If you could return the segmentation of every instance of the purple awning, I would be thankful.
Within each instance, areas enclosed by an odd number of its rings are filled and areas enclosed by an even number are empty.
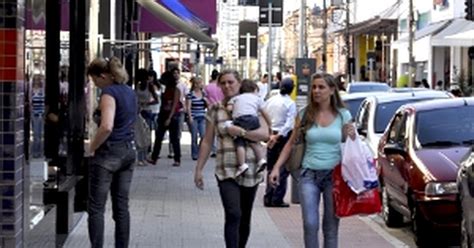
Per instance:
[[[164,6],[182,19],[186,19],[192,25],[196,25],[202,27],[204,26],[210,28],[211,33],[215,33],[216,31],[217,14],[216,7],[216,0],[154,0]],[[138,26],[138,31],[142,32],[159,33],[164,33],[166,34],[179,32],[160,20],[144,8],[140,8],[141,14]],[[192,17],[188,18],[187,14],[192,14]]]

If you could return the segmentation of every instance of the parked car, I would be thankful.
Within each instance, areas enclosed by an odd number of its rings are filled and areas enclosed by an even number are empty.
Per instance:
[[[355,93],[342,95],[341,97],[346,106],[349,110],[353,118],[355,118],[362,102],[368,97],[371,96],[385,94],[389,94],[389,92],[361,92],[359,93]]]
[[[417,91],[428,91],[432,90],[432,89],[416,87],[403,87],[399,88],[392,88],[391,92],[402,93]]]
[[[368,92],[374,92],[372,91],[381,92],[386,92],[391,90],[390,86],[383,82],[352,82],[347,85],[347,90],[346,88],[347,93]]]
[[[474,224],[474,162],[474,145],[471,150],[460,163],[460,168],[458,172],[457,182],[459,191],[459,197],[461,205],[462,212],[461,231],[461,248],[474,248],[474,229],[473,231]]]
[[[434,237],[432,231],[441,230],[447,235],[442,239],[459,238],[461,216],[456,179],[460,161],[469,151],[474,139],[474,98],[456,98],[458,99],[437,100],[421,102],[404,105],[397,111],[387,127],[379,143],[377,165],[381,169],[380,178],[383,207],[382,216],[387,226],[397,226],[403,222],[403,217],[410,218],[417,245],[422,246],[428,245]]]
[[[367,143],[375,159],[377,159],[377,149],[381,135],[382,135],[388,123],[397,109],[401,106],[408,103],[426,100],[448,98],[451,96],[447,93],[439,91],[418,91],[420,92],[384,94],[378,94],[367,97],[362,103],[355,118],[356,127],[363,140]]]

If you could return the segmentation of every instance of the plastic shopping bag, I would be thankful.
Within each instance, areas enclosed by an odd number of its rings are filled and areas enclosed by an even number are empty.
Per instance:
[[[341,171],[341,164],[335,167],[333,174],[333,197],[335,212],[336,216],[341,217],[363,214],[373,214],[381,212],[381,201],[379,192],[378,188],[371,189],[363,192],[359,194],[354,193],[348,186],[345,182],[342,176]]]
[[[366,143],[362,142],[357,134],[355,140],[348,138],[345,143],[342,144],[342,176],[350,188],[357,194],[378,187],[378,178],[373,157]]]

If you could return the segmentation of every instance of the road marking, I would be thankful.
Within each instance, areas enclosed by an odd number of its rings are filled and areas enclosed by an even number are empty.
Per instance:
[[[406,244],[394,237],[382,228],[374,221],[372,219],[370,216],[358,216],[358,218],[370,227],[370,228],[395,247],[400,248],[410,248],[410,246]]]

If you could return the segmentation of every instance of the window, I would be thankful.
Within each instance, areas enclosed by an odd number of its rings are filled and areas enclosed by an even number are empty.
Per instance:
[[[371,106],[372,105],[370,101],[364,101],[359,111],[357,118],[357,127],[359,132],[361,132],[361,134],[366,134],[368,129],[368,123]]]
[[[458,107],[432,110],[418,113],[416,119],[416,138],[421,147],[446,147],[458,145],[467,146],[472,146],[474,143],[474,106],[464,106]]]
[[[405,136],[405,119],[402,113],[398,113],[395,117],[390,126],[389,132],[388,134],[388,138],[387,142],[391,144],[401,144],[403,143],[399,143],[404,140]],[[400,130],[401,132],[402,135],[400,135]]]

